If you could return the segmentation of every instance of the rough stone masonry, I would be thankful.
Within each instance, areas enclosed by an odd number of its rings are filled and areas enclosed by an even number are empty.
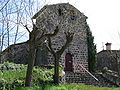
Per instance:
[[[73,6],[68,3],[61,3],[63,4],[48,5],[44,6],[38,13],[33,16],[34,19],[36,19],[37,28],[38,27],[40,32],[43,30],[45,30],[46,33],[53,33],[56,26],[58,26],[60,29],[58,33],[55,37],[52,38],[52,47],[54,51],[57,51],[65,44],[66,40],[64,32],[71,32],[75,33],[72,43],[70,43],[70,45],[64,52],[61,57],[60,62],[62,64],[63,68],[67,67],[65,63],[65,62],[68,63],[70,62],[67,62],[65,57],[69,52],[68,58],[70,54],[72,58],[72,64],[73,72],[77,72],[82,73],[86,72],[80,67],[80,64],[87,69],[88,69],[88,61],[87,63],[88,55],[87,46],[86,29],[86,25],[87,25],[86,21],[87,17],[77,9]],[[47,56],[48,62],[48,64],[53,64],[53,58],[51,54],[49,52]],[[40,33],[38,35],[38,39],[41,34],[42,33]]]
[[[60,3],[62,4],[47,5],[45,6],[38,12],[33,16],[33,19],[36,19],[36,24],[39,29],[39,31],[37,35],[36,34],[36,39],[40,37],[42,33],[43,29],[46,34],[54,33],[55,27],[57,26],[59,27],[59,31],[55,37],[52,37],[51,41],[53,50],[56,51],[60,50],[63,45],[64,45],[66,41],[65,34],[63,33],[70,31],[68,32],[74,33],[74,36],[72,41],[70,44],[61,56],[60,60],[59,60],[66,74],[65,73],[65,78],[66,82],[81,82],[85,82],[84,78],[82,78],[87,76],[86,75],[88,76],[88,72],[86,72],[88,69],[88,53],[87,46],[86,29],[87,23],[86,21],[87,17],[77,9],[73,6],[68,3]],[[28,54],[29,50],[28,41],[27,42],[14,45],[10,46],[9,48],[9,52],[7,52],[8,50],[7,48],[2,54],[2,62],[6,61],[7,60],[12,61],[16,63],[21,63],[26,64],[28,59]],[[47,65],[51,65],[55,62],[54,61],[52,54],[48,52],[44,44],[42,44],[37,47],[37,52],[35,65],[42,66]],[[77,78],[81,78],[77,81]],[[46,39],[44,43],[47,42]],[[80,74],[82,74],[82,77],[81,76]],[[10,58],[7,57],[9,56]],[[72,78],[74,77],[75,79]]]

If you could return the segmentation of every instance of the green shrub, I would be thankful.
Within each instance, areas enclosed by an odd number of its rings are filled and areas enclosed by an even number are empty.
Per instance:
[[[24,86],[24,83],[26,75],[27,66],[22,64],[17,64],[6,62],[2,64],[0,64],[0,90],[2,89],[2,90],[6,89],[10,89],[10,90],[16,87]],[[41,85],[39,84],[43,84],[51,82],[53,79],[52,80],[53,73],[53,69],[49,69],[38,67],[34,67],[33,72],[33,77],[32,81],[33,80],[32,82],[33,86],[37,87]],[[42,82],[44,83],[41,83]]]

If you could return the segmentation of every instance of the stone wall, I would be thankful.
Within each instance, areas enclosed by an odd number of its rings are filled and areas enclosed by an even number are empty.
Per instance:
[[[15,44],[10,46],[1,53],[1,63],[4,63],[2,62],[8,61],[20,64],[27,64],[28,56],[29,52],[28,54],[29,50],[29,47],[27,43],[28,42],[24,42],[24,43]]]
[[[107,82],[110,82],[116,86],[120,87],[120,76],[116,74],[116,76],[108,73],[104,73],[103,75],[102,73],[103,78],[107,80],[109,81]]]
[[[68,32],[74,33],[73,41],[70,44],[67,48],[62,55],[60,59],[60,65],[61,63],[64,69],[65,65],[65,56],[68,52],[72,54],[73,56],[72,58],[73,62],[73,66],[74,72],[79,72],[84,73],[84,72],[81,68],[77,68],[79,67],[79,64],[81,64],[87,69],[88,69],[88,65],[87,58],[88,60],[87,47],[86,29],[87,22],[86,24],[86,19],[87,17],[70,4],[66,3],[64,4],[48,5],[44,7],[43,8],[41,14],[40,12],[38,16],[36,19],[36,25],[37,25],[39,29],[37,35],[36,34],[36,39],[38,39],[41,35],[42,31],[44,30],[45,33],[53,33],[56,26],[58,26],[60,30],[56,36],[52,38],[52,47],[54,51],[56,51],[60,50],[63,45],[65,44],[66,40],[64,32]],[[28,59],[29,46],[28,45],[26,41],[25,43],[23,43],[12,45],[5,50],[2,54],[2,61],[12,61],[16,63],[19,63],[26,64]],[[39,62],[41,66],[43,63],[40,62],[48,62],[49,65],[53,64],[54,60],[53,56],[48,52],[43,52],[43,47],[39,46],[41,47],[38,46],[36,60],[37,58],[36,66]],[[43,58],[41,58],[45,56],[47,57]],[[60,13],[61,10],[61,15]],[[45,54],[47,55],[42,55]],[[8,51],[9,49],[9,53]],[[45,38],[44,39],[45,41]]]
[[[37,12],[40,14],[34,19],[36,19],[36,23],[39,29],[39,32],[37,36],[36,35],[36,39],[37,37],[38,39],[44,29],[45,34],[46,33],[53,33],[55,29],[56,26],[58,26],[60,30],[59,31],[57,35],[51,39],[52,43],[52,47],[54,51],[56,51],[60,50],[63,45],[65,44],[66,40],[64,32],[68,32],[74,33],[73,41],[70,43],[69,47],[65,50],[60,59],[60,63],[61,63],[64,69],[65,65],[65,56],[68,52],[72,54],[73,55],[72,60],[73,60],[73,64],[74,72],[81,72],[83,70],[80,68],[78,68],[79,64],[82,64],[87,70],[88,68],[88,61],[87,63],[88,56],[87,45],[86,30],[86,25],[87,25],[86,21],[87,17],[82,13],[74,7],[71,5],[67,3],[64,3],[62,4],[48,5],[44,7],[43,8],[41,13],[41,11]],[[49,64],[53,64],[53,57],[49,52],[48,54],[48,60]],[[84,74],[84,71],[83,72]]]
[[[102,70],[106,67],[111,70],[113,71],[120,72],[120,50],[104,50],[100,52],[97,54],[97,61],[96,70]]]
[[[28,41],[26,42],[20,43],[11,45],[7,48],[1,53],[1,62],[0,63],[2,63],[8,61],[13,62],[19,64],[27,64],[29,59],[29,46]],[[45,46],[42,46],[42,45],[38,47],[36,51],[36,55],[35,66],[44,66],[48,65],[47,54],[48,53],[45,48]]]
[[[103,87],[111,87],[116,86],[114,87],[119,86],[114,83],[110,81],[106,78],[101,75],[95,73],[93,74],[98,80],[98,81],[93,78],[93,76],[92,78],[90,74],[86,73],[85,74],[71,72],[67,72],[66,71],[65,78],[66,83],[83,83],[87,85],[93,85]]]

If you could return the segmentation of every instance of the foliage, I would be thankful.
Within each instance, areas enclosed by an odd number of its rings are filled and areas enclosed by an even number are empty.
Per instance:
[[[94,43],[94,37],[92,36],[92,32],[90,30],[89,26],[86,26],[87,34],[88,50],[88,67],[90,72],[93,72],[95,68],[96,60],[96,45]]]
[[[21,64],[17,64],[6,62],[7,63],[0,64],[0,90],[119,90],[120,88],[108,88],[106,87],[102,88],[93,86],[89,86],[82,84],[64,84],[56,85],[52,84],[53,78],[53,73],[54,69],[52,69],[54,68],[50,69],[39,67],[34,67],[33,70],[33,87],[24,87],[24,83],[26,71],[27,68],[26,65]],[[60,73],[62,69],[60,66]]]
[[[45,84],[44,89],[42,89],[42,87],[37,88],[29,87],[30,88],[26,87],[20,87],[15,89],[17,90],[120,90],[120,88],[116,88],[112,87],[113,88],[103,87],[92,86],[81,84],[76,84],[72,83],[74,84],[67,84],[53,85],[46,85]]]
[[[22,64],[17,64],[6,62],[2,64],[0,64],[0,90],[2,89],[3,90],[8,89],[12,89],[16,87],[19,87],[24,86],[24,82],[26,74],[27,66]],[[49,69],[38,67],[34,67],[33,70],[33,86],[34,86],[38,87],[41,83],[42,81],[42,85],[44,83],[48,83],[53,81],[52,77],[53,75],[53,69]]]
[[[25,77],[26,68],[27,67],[21,64],[17,64],[6,62],[2,64],[0,64],[0,89],[4,89],[2,90],[7,89],[11,89],[17,86],[23,86]]]

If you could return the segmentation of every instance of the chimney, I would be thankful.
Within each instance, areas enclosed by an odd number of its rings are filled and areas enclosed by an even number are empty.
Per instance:
[[[111,44],[113,43],[108,43],[108,42],[104,45],[106,45],[106,50],[111,50]]]

